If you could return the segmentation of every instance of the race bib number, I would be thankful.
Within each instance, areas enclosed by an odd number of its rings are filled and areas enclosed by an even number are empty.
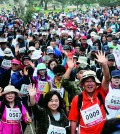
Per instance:
[[[38,91],[42,92],[43,93],[45,88],[47,84],[47,82],[43,81],[39,81],[38,84]]]
[[[65,128],[61,127],[57,127],[57,126],[50,125],[48,130],[47,134],[66,134],[66,132]]]
[[[84,122],[86,126],[91,126],[95,125],[99,123],[103,120],[103,118],[100,108],[98,104],[96,104],[86,109],[81,111],[81,114]]]
[[[108,108],[116,110],[119,110],[120,108],[120,97],[114,96],[113,95],[108,105]]]
[[[28,94],[28,90],[27,90],[29,85],[23,84],[22,84],[21,88],[20,93],[26,95]]]
[[[20,120],[22,116],[21,112],[19,108],[7,108],[6,116],[8,117],[6,117],[7,121],[19,121]]]
[[[5,58],[2,62],[1,66],[6,68],[10,68],[11,66],[11,60],[6,60]]]

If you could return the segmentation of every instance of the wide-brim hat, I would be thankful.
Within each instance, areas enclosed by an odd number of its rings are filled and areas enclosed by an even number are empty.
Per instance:
[[[14,55],[12,53],[11,49],[7,48],[4,50],[4,56],[10,57],[14,57]]]
[[[7,38],[0,38],[0,43],[7,43],[8,42]]]
[[[9,85],[5,87],[3,92],[2,93],[2,94],[6,94],[11,92],[15,92],[15,93],[19,94],[19,90],[14,87],[15,86]]]
[[[82,84],[84,79],[91,77],[94,77],[96,83],[99,84],[101,83],[98,79],[95,72],[90,70],[87,71],[86,70],[83,74],[83,77],[81,78],[80,83]]]

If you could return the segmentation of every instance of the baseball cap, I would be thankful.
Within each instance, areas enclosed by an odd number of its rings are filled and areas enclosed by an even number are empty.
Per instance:
[[[76,75],[79,71],[84,70],[89,70],[90,69],[89,65],[83,64],[85,63],[80,63],[76,69]]]
[[[32,60],[36,60],[40,58],[41,56],[42,58],[42,56],[39,50],[35,50],[32,54],[31,58]]]
[[[92,46],[91,48],[91,52],[96,52],[97,51],[96,46]]]
[[[105,57],[107,57],[108,61],[111,60],[115,60],[115,58],[113,54],[109,54]]]
[[[87,37],[86,36],[82,36],[81,39],[83,40],[87,40]]]
[[[64,45],[63,48],[63,50],[70,50],[70,46],[68,45]]]
[[[49,48],[46,52],[47,56],[49,54],[54,54],[54,50],[50,49]]]
[[[120,70],[113,70],[111,73],[111,77],[114,77],[112,78],[116,77],[120,77]]]
[[[20,63],[20,61],[15,59],[11,60],[12,65],[13,64],[15,64],[19,65]]]
[[[108,45],[104,45],[106,46],[103,46],[103,52],[108,53],[110,52],[110,49]]]

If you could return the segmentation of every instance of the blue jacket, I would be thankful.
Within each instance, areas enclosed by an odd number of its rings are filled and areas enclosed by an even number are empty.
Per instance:
[[[23,83],[24,84],[30,84],[30,82],[29,77],[25,76],[26,75],[21,76],[20,72],[18,70],[17,72],[13,73],[11,77],[11,85],[13,85],[18,89],[20,90]]]

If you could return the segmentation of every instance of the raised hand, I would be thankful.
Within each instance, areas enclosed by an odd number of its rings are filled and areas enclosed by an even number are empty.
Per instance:
[[[95,54],[97,58],[98,59],[95,59],[98,63],[103,64],[107,64],[107,58],[105,57],[105,53],[103,53],[100,51],[99,50],[97,55],[97,53]]]
[[[67,64],[69,69],[73,69],[75,64],[76,63],[74,63],[72,58],[68,58],[67,60]]]
[[[28,76],[28,69],[27,71],[25,66],[24,69],[24,75],[27,76]]]
[[[36,91],[35,84],[32,85],[31,83],[28,87],[28,91],[30,96],[35,96],[36,95]]]

